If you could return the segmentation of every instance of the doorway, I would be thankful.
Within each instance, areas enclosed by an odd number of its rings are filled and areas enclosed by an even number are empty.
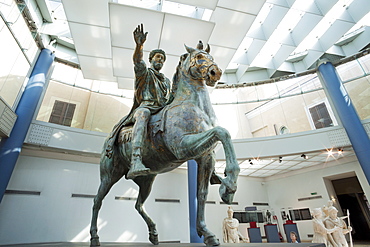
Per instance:
[[[338,199],[339,204],[342,210],[343,215],[347,215],[347,209],[349,212],[350,220],[350,224],[353,228],[352,233],[352,237],[354,241],[370,241],[370,206],[368,201],[356,176],[352,176],[354,177],[349,177],[340,179],[332,180],[332,184]]]

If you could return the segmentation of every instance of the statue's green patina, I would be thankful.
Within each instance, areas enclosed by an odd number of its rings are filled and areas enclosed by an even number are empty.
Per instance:
[[[153,244],[158,245],[158,236],[155,224],[145,211],[143,205],[149,195],[154,180],[157,174],[171,171],[188,160],[194,159],[198,163],[197,206],[197,231],[200,236],[204,236],[204,243],[208,246],[218,246],[219,242],[216,236],[207,229],[204,216],[205,204],[208,192],[209,183],[216,183],[221,184],[219,190],[221,198],[225,203],[230,204],[237,189],[237,178],[240,170],[236,158],[230,136],[227,130],[216,125],[216,117],[210,101],[207,86],[213,86],[220,78],[222,73],[209,53],[209,46],[204,50],[201,41],[196,48],[185,47],[187,52],[181,56],[173,80],[173,94],[168,98],[167,105],[162,109],[150,116],[147,123],[140,154],[144,168],[137,169],[140,173],[128,175],[131,168],[132,157],[135,152],[133,128],[125,122],[126,117],[117,125],[112,133],[106,140],[101,157],[100,169],[101,183],[97,194],[94,200],[93,212],[90,231],[91,237],[91,246],[100,246],[97,225],[98,213],[102,205],[102,201],[114,184],[125,175],[127,179],[131,177],[140,188],[135,207],[148,225],[149,233],[149,239]],[[218,141],[222,143],[226,158],[225,179],[214,173],[215,156],[214,149]],[[143,27],[139,26],[135,31],[144,34]]]

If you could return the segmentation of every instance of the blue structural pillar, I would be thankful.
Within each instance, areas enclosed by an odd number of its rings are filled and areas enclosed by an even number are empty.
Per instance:
[[[189,215],[190,237],[190,243],[203,243],[203,237],[201,238],[198,236],[196,228],[197,205],[197,170],[198,166],[195,160],[189,160],[188,163],[188,189],[189,211]]]
[[[360,164],[369,184],[370,184],[370,140],[353,105],[350,98],[333,65],[327,61],[322,61],[318,66],[318,74],[321,82],[326,90],[327,95],[330,99],[333,106],[352,144],[355,153]]]
[[[38,103],[45,86],[46,77],[55,57],[54,53],[47,49],[43,49],[40,53],[31,74],[28,82],[17,107],[15,112],[18,116],[9,138],[4,138],[0,144],[0,202],[1,202],[20,153],[24,141],[30,125]]]

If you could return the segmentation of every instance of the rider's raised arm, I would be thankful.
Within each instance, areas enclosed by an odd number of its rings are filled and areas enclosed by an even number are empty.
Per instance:
[[[133,34],[136,45],[135,50],[133,56],[133,61],[135,65],[142,62],[143,60],[143,45],[146,40],[146,35],[147,37],[148,32],[144,33],[143,26],[143,24],[139,25],[138,26],[134,31]]]

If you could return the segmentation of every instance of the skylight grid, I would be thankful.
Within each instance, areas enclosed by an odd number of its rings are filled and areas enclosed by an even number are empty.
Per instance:
[[[281,48],[283,44],[295,46],[293,39],[290,37],[290,33],[301,19],[305,12],[301,10],[296,9],[291,7],[286,14],[272,33],[270,37],[265,37],[269,39],[260,51],[258,55],[255,60],[251,62],[251,66],[262,67],[266,67],[275,68],[275,65],[272,63],[267,63],[264,61],[270,61],[277,53]],[[261,19],[265,20],[273,6],[273,4],[265,4],[261,10],[261,12],[264,11],[260,17],[260,13],[256,18],[256,21],[252,24],[251,30],[261,28]],[[248,31],[247,36],[251,33]],[[288,57],[289,53],[285,55]]]
[[[291,55],[299,53],[312,48],[317,42],[320,38],[341,15],[345,12],[347,7],[351,4],[353,0],[340,0],[334,5],[317,25],[297,47],[291,54]]]
[[[184,16],[209,21],[213,11],[208,9],[190,5],[163,0],[144,0],[146,1],[138,0],[114,0],[112,1],[120,4],[124,4],[137,7],[160,11],[172,14]]]
[[[138,7],[143,8],[154,10],[161,11],[162,6],[161,5],[161,1],[155,0],[147,0],[143,1],[139,0],[114,0],[111,2],[122,4]]]

